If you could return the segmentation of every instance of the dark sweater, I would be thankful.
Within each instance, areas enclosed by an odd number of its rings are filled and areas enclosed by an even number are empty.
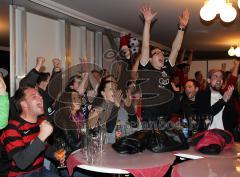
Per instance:
[[[204,91],[199,91],[197,95],[196,96],[196,107],[200,114],[209,114],[213,116],[214,116],[221,111],[224,106],[222,117],[224,128],[225,129],[231,132],[233,131],[234,124],[233,122],[236,112],[236,111],[234,108],[234,96],[233,96],[229,99],[227,103],[222,99],[221,99],[211,106],[211,93],[210,88],[208,88]]]

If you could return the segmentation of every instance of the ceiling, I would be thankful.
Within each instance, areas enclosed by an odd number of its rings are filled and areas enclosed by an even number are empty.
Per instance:
[[[137,34],[142,34],[143,23],[139,17],[140,14],[138,10],[142,4],[146,2],[152,6],[154,10],[158,12],[157,16],[157,20],[152,29],[151,38],[154,41],[170,47],[173,40],[176,34],[177,29],[178,17],[184,8],[188,8],[191,14],[189,24],[184,39],[183,48],[190,49],[197,51],[227,51],[231,45],[237,45],[240,41],[240,11],[237,7],[237,0],[232,0],[233,3],[238,12],[238,16],[234,22],[230,24],[224,24],[217,18],[210,23],[204,23],[200,18],[199,11],[205,0],[149,0],[145,1],[141,0],[98,0],[52,0],[56,2],[86,14],[104,21],[129,30]],[[0,46],[9,46],[9,34],[8,9],[7,5],[9,1],[7,0],[0,0],[1,3],[0,8],[1,21],[0,30]]]

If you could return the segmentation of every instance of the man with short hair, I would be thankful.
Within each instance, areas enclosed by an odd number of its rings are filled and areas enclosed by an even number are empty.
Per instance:
[[[184,91],[183,95],[179,96],[179,99],[176,99],[176,100],[173,105],[174,105],[172,109],[174,113],[176,113],[187,118],[198,114],[198,110],[196,108],[195,99],[197,94],[199,90],[199,88],[197,82],[193,79],[189,79],[185,84]]]
[[[188,117],[198,113],[197,108],[196,110],[195,99],[197,94],[199,90],[199,86],[198,86],[196,81],[192,79],[188,80],[187,80],[185,84],[185,93],[181,102],[181,104],[182,110],[186,117]]]
[[[205,79],[203,79],[203,75],[202,75],[201,71],[196,71],[194,75],[195,76],[195,80],[196,80],[199,86],[199,90],[205,90],[207,86],[207,83]]]
[[[43,117],[38,117],[44,113],[43,100],[41,96],[38,91],[34,88],[30,87],[23,87],[18,89],[15,93],[14,98],[14,102],[17,109],[19,113],[19,116],[11,119],[8,125],[4,130],[1,136],[1,141],[11,162],[10,168],[8,174],[9,177],[13,177],[18,176],[24,177],[25,175],[28,177],[40,176],[49,177],[58,177],[43,167],[43,163],[45,155],[45,152],[48,157],[54,158],[54,150],[50,148],[46,149],[46,145],[45,143],[47,139],[51,134],[53,130],[52,125]],[[66,159],[63,156],[61,160]]]
[[[173,97],[173,93],[170,91],[171,89],[170,77],[173,73],[173,67],[175,64],[178,53],[181,47],[185,29],[188,23],[189,17],[189,12],[187,9],[183,11],[182,16],[179,17],[179,22],[178,31],[176,36],[173,42],[171,51],[168,59],[164,59],[164,52],[158,48],[155,48],[150,51],[150,28],[151,24],[157,13],[152,11],[151,7],[145,4],[140,10],[144,18],[145,22],[144,21],[143,37],[141,55],[139,66],[139,70],[144,70],[140,72],[140,79],[146,77],[145,71],[151,71],[151,74],[147,80],[150,80],[149,87],[144,88],[144,83],[142,87],[143,99],[143,104],[142,115],[143,121],[149,121],[149,120],[153,121],[157,120],[161,116],[168,116],[171,108],[169,102]],[[153,99],[157,95],[158,99],[154,103],[151,101],[151,105],[146,105],[147,99],[144,99],[149,97],[154,91]],[[154,100],[150,98],[149,100]]]
[[[199,112],[199,113],[204,114],[208,114],[212,116],[212,122],[210,122],[209,130],[210,129],[217,128],[221,129],[225,129],[231,132],[233,131],[233,119],[236,113],[236,110],[234,110],[234,106],[233,99],[232,95],[234,88],[233,86],[229,86],[227,90],[222,94],[224,95],[221,94],[221,90],[223,82],[223,73],[221,70],[217,69],[213,69],[209,71],[208,76],[207,83],[208,81],[209,87],[204,91],[199,91],[199,92],[196,97],[196,105]]]

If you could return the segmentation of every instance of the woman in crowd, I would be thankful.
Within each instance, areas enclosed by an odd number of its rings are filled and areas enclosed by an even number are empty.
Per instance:
[[[72,152],[82,147],[83,147],[84,128],[86,131],[86,120],[80,108],[81,108],[81,97],[78,92],[74,91],[70,91],[72,92],[64,92],[60,97],[57,103],[56,104],[57,111],[54,118],[55,127],[54,132],[54,138],[56,147],[59,142],[60,142],[65,145],[64,146],[65,151],[66,149],[66,154],[67,156]],[[67,171],[66,168],[62,170],[60,170],[60,175],[65,177],[69,176]],[[86,176],[78,172],[76,172],[75,171],[74,176]]]

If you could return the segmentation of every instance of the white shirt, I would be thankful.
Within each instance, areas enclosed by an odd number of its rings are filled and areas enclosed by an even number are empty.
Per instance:
[[[223,122],[222,117],[223,110],[225,106],[224,106],[221,111],[220,111],[213,117],[213,121],[209,128],[209,129],[213,129],[216,128],[224,130]],[[222,97],[223,96],[219,93],[211,93],[211,106],[221,99]]]

